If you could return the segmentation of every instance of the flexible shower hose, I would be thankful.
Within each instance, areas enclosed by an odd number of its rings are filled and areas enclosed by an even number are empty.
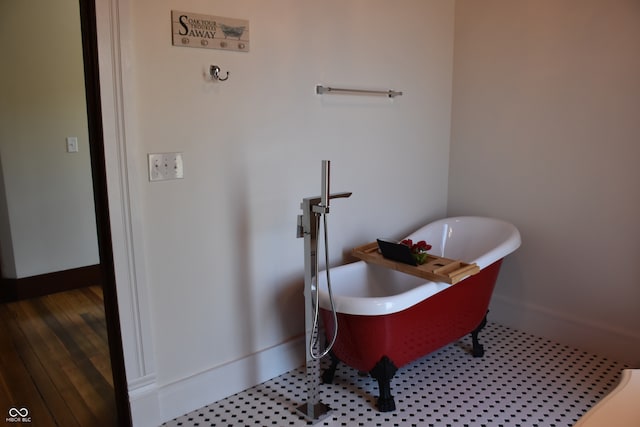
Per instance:
[[[313,349],[318,345],[319,327],[318,317],[319,309],[319,288],[318,277],[319,267],[317,246],[316,248],[315,269],[315,307],[311,338],[309,344],[309,353],[312,359],[316,360],[325,357],[333,347],[337,338],[338,330],[337,312],[336,311],[331,287],[329,262],[328,247],[327,214],[323,214],[324,249],[325,261],[325,270],[330,301],[331,309],[333,317],[334,331],[331,342],[321,354],[316,354]],[[320,225],[320,221],[316,220],[316,237],[319,233]]]

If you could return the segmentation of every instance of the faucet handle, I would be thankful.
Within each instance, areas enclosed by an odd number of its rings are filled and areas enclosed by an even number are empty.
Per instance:
[[[297,216],[297,220],[296,237],[299,238],[303,238],[304,236],[303,217],[303,215],[299,215]]]

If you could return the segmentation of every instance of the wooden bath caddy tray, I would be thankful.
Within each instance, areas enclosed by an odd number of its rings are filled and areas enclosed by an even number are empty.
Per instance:
[[[474,263],[471,264],[456,260],[435,256],[428,254],[427,259],[425,263],[417,266],[391,260],[384,257],[379,251],[377,242],[373,242],[368,244],[354,248],[352,251],[352,255],[367,262],[380,265],[405,273],[433,281],[454,284],[467,277],[480,271],[479,267]]]

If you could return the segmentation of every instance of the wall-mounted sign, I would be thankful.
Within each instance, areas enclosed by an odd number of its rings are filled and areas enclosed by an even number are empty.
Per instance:
[[[174,46],[194,47],[201,48],[230,50],[237,51],[249,51],[249,21],[245,20],[206,15],[197,14],[186,12],[172,11],[172,42]]]

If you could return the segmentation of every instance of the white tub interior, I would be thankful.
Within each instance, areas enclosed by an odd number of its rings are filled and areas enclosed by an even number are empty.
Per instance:
[[[335,305],[338,312],[349,314],[366,315],[380,315],[393,313],[410,307],[452,285],[445,283],[432,282],[380,266],[368,264],[362,261],[329,269]],[[520,234],[512,224],[497,219],[480,217],[453,217],[432,222],[406,237],[415,241],[424,240],[433,247],[429,252],[435,255],[471,263],[475,262],[481,269],[504,257],[520,246]],[[325,272],[321,271],[318,278],[320,289],[320,305],[326,309],[330,309]]]

